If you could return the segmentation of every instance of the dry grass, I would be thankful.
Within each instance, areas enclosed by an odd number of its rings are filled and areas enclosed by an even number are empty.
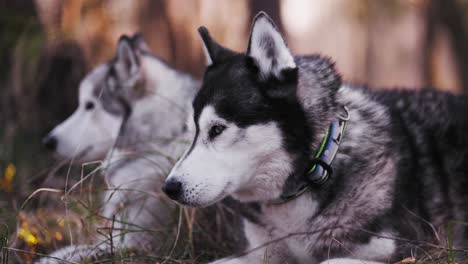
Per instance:
[[[50,169],[43,181],[55,188],[38,188],[27,193],[15,192],[16,185],[8,185],[8,168],[6,168],[0,183],[4,196],[15,204],[17,209],[0,211],[0,217],[7,220],[0,227],[1,263],[30,263],[68,245],[91,244],[95,241],[109,244],[112,250],[106,254],[87,258],[84,263],[201,263],[232,254],[237,249],[236,245],[244,244],[239,233],[240,221],[234,208],[221,204],[204,209],[179,208],[178,213],[174,215],[174,222],[163,230],[153,230],[133,225],[130,220],[125,229],[115,229],[115,219],[107,219],[100,214],[102,206],[100,197],[106,186],[99,172],[99,164],[87,164],[80,166],[71,166],[67,163],[59,163]],[[387,237],[415,248],[414,255],[398,263],[468,263],[468,250],[453,249],[450,230],[455,225],[468,225],[462,222],[448,223],[448,236],[438,236],[444,246],[394,237]],[[166,236],[158,252],[147,252],[130,248],[119,249],[112,245],[112,236],[123,236],[129,232],[147,232]],[[277,238],[254,249],[267,251],[270,244],[287,238],[312,233],[305,232]]]
[[[15,224],[3,225],[0,235],[0,242],[2,246],[2,263],[30,263],[58,249],[71,245],[92,244],[93,240],[99,243],[113,243],[109,236],[123,236],[129,232],[146,232],[164,234],[166,238],[162,243],[159,252],[144,252],[137,249],[118,249],[109,244],[112,249],[107,255],[101,255],[98,259],[90,258],[85,261],[89,263],[159,263],[194,263],[203,262],[231,254],[235,245],[239,240],[232,235],[236,233],[234,229],[239,223],[233,211],[224,208],[220,205],[201,210],[180,208],[178,214],[174,216],[174,224],[169,225],[165,230],[150,230],[127,223],[125,230],[113,228],[115,219],[107,219],[100,214],[101,204],[100,196],[105,189],[105,185],[97,167],[83,168],[52,169],[56,171],[62,171],[68,175],[68,187],[56,188],[38,188],[25,198],[17,211],[1,212],[2,218],[10,218],[9,222]],[[47,177],[45,181],[54,182],[53,178]],[[78,171],[78,175],[72,175]],[[10,195],[17,195],[12,192]]]

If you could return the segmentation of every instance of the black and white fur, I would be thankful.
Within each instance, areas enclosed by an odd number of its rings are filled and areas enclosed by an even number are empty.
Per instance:
[[[404,92],[394,91],[376,92],[343,84],[332,62],[318,55],[293,57],[271,19],[261,12],[254,20],[246,53],[237,53],[221,46],[212,39],[205,28],[199,29],[209,63],[201,89],[194,100],[193,126],[196,132],[191,146],[169,174],[164,187],[166,194],[180,203],[197,207],[214,204],[228,195],[244,203],[253,212],[245,217],[244,232],[249,242],[242,256],[219,260],[215,263],[355,263],[394,262],[413,255],[421,256],[435,249],[432,245],[447,247],[447,224],[453,220],[467,221],[468,181],[468,119],[462,116],[468,107],[466,98],[428,89],[420,92]],[[311,190],[292,200],[281,204],[271,203],[285,194],[294,193],[306,180],[305,175],[329,125],[344,113],[345,105],[349,110],[350,117],[339,152],[332,164],[333,174],[324,185],[311,185]],[[468,240],[467,228],[462,225],[453,225],[451,237],[455,248],[466,248]]]
[[[166,177],[177,159],[182,155],[189,142],[186,121],[191,111],[190,103],[199,87],[199,82],[187,74],[177,71],[160,59],[151,54],[140,34],[131,38],[124,36],[119,39],[116,57],[109,62],[99,66],[85,77],[80,87],[80,105],[72,116],[54,129],[49,136],[57,139],[57,151],[59,155],[71,158],[80,153],[79,162],[99,158],[100,153],[109,153],[102,165],[108,188],[103,198],[102,215],[108,219],[109,227],[114,218],[113,245],[116,249],[136,249],[156,255],[162,246],[169,246],[167,242],[173,240],[174,234],[165,234],[160,230],[169,230],[176,225],[177,217],[176,206],[163,195],[160,190]],[[71,261],[76,261],[101,254],[109,254],[110,241],[97,241],[96,245],[87,245],[71,246],[57,251],[51,256]],[[57,263],[53,258],[43,258],[39,263]],[[97,141],[109,143],[99,145]]]

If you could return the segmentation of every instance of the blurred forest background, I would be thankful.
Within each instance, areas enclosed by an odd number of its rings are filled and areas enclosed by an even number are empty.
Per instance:
[[[245,51],[251,19],[260,10],[266,11],[278,24],[295,54],[322,53],[333,58],[345,80],[356,83],[364,83],[376,88],[405,87],[415,89],[431,86],[457,93],[468,92],[468,0],[235,0],[138,0],[0,0],[0,223],[8,234],[24,226],[28,219],[40,216],[28,212],[44,202],[50,194],[41,195],[20,214],[21,204],[37,187],[63,187],[65,170],[41,147],[41,138],[56,125],[70,115],[77,106],[78,85],[82,77],[95,66],[110,59],[115,51],[116,42],[120,35],[142,32],[152,51],[179,69],[200,78],[204,70],[204,59],[196,28],[204,24],[219,42],[235,50]],[[19,239],[27,240],[26,234]]]

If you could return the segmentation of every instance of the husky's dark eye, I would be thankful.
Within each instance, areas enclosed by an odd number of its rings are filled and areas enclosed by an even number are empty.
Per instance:
[[[212,139],[213,139],[221,134],[226,128],[226,126],[219,124],[214,124],[210,129],[209,134],[209,138]]]
[[[89,101],[87,102],[86,102],[85,106],[85,110],[89,111],[95,108],[93,107],[95,106],[93,102]]]

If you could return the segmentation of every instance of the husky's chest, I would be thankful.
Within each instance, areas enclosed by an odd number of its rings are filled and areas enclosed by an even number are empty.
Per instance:
[[[314,218],[318,208],[318,202],[313,201],[308,197],[304,196],[297,199],[295,202],[278,206],[267,206],[263,208],[263,223],[265,223],[270,240],[281,239],[281,243],[288,248],[289,252],[298,263],[313,263],[317,261],[316,256],[312,253],[315,247],[320,244],[319,232],[316,233],[317,230],[312,230]],[[354,257],[365,259],[376,259],[387,260],[393,253],[395,249],[395,240],[385,238],[392,235],[388,231],[371,238],[368,243],[360,244],[355,247],[349,249]]]
[[[264,217],[263,218],[269,232],[270,238],[272,239],[285,238],[282,242],[287,246],[291,254],[300,262],[297,263],[306,263],[314,260],[309,251],[309,250],[313,242],[313,235],[302,235],[305,233],[310,232],[310,222],[318,207],[318,203],[312,200],[309,196],[304,195],[293,201],[280,205],[267,206],[263,208]]]

